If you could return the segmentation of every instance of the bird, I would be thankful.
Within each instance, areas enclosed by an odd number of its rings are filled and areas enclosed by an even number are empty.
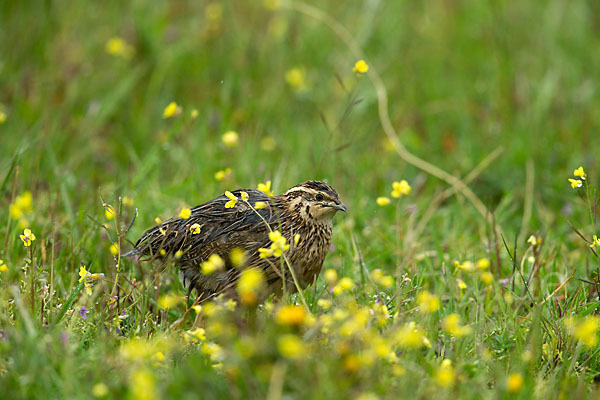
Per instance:
[[[333,187],[322,181],[310,180],[292,187],[281,195],[274,195],[255,189],[241,189],[226,193],[191,209],[191,213],[188,218],[172,218],[145,231],[126,256],[137,256],[138,260],[171,259],[179,271],[180,278],[189,295],[195,289],[198,303],[222,295],[236,299],[236,284],[243,270],[247,268],[258,268],[263,274],[266,285],[264,296],[271,294],[281,295],[284,289],[289,293],[295,293],[298,287],[304,289],[315,282],[331,246],[333,227],[333,218],[338,211],[347,212],[346,207]],[[268,250],[277,236],[285,238],[284,255],[292,269],[294,277],[288,272],[277,253]],[[217,259],[218,270],[204,273],[202,266]]]

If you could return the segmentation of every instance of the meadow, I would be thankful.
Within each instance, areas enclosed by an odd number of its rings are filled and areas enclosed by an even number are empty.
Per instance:
[[[591,0],[501,1],[456,0],[382,1],[209,0],[72,2],[32,0],[0,2],[0,398],[23,398],[384,399],[598,398],[600,391],[599,242],[597,223],[600,134],[600,3]],[[240,302],[222,298],[199,305],[190,302],[171,262],[138,263],[122,256],[147,228],[231,190],[268,184],[276,194],[312,178],[326,181],[338,191],[349,212],[335,216],[333,243],[317,282],[302,292],[257,302],[253,294],[262,284],[259,277],[240,290]]]

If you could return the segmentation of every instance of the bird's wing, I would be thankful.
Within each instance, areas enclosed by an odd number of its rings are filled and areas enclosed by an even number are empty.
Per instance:
[[[164,250],[164,255],[174,255],[181,250],[180,261],[199,264],[207,259],[213,253],[217,253],[229,263],[228,256],[232,249],[237,247],[245,251],[254,251],[268,241],[268,230],[264,221],[273,226],[277,225],[277,209],[269,197],[259,190],[250,189],[233,191],[233,194],[239,199],[235,206],[230,208],[224,206],[230,199],[223,195],[191,209],[191,216],[187,219],[173,218],[146,231],[134,246],[141,256],[161,256]],[[266,203],[266,207],[258,210],[253,208],[258,201]],[[241,200],[241,191],[248,193],[249,198],[247,203]]]

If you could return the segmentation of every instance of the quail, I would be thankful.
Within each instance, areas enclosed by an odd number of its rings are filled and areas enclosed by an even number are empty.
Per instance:
[[[235,298],[235,286],[242,270],[246,268],[259,268],[264,274],[268,293],[281,294],[284,285],[289,292],[297,291],[293,278],[276,254],[262,254],[271,244],[269,232],[279,231],[289,246],[284,254],[294,272],[297,284],[302,289],[313,283],[320,272],[325,258],[330,249],[333,225],[332,220],[337,211],[346,211],[346,206],[341,202],[337,193],[330,185],[320,181],[307,181],[297,185],[280,195],[270,196],[261,191],[253,189],[237,190],[218,197],[204,204],[192,208],[190,218],[172,218],[147,230],[136,243],[129,256],[135,255],[142,260],[169,257],[178,268],[180,277],[189,294],[195,290],[201,302],[221,294]],[[204,274],[201,267],[214,254],[219,255],[221,264],[219,270]]]

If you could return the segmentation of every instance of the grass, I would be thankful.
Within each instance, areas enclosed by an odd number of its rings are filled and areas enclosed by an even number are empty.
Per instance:
[[[6,2],[0,5],[0,110],[7,118],[0,125],[3,155],[0,165],[0,255],[6,267],[0,274],[0,385],[6,398],[283,398],[595,398],[598,394],[598,253],[589,247],[596,229],[598,120],[600,70],[598,5],[591,1],[530,1],[318,2],[318,10],[292,0],[273,10],[259,2]],[[334,246],[323,267],[337,272],[338,280],[321,278],[303,293],[309,309],[283,307],[302,303],[296,294],[254,308],[221,300],[197,313],[178,301],[184,292],[174,267],[133,263],[110,252],[113,242],[124,251],[158,216],[164,219],[225,192],[271,180],[276,193],[307,179],[325,179],[336,188],[351,212],[335,217]],[[413,159],[411,154],[466,182],[488,212],[481,215],[460,186],[453,186]],[[390,196],[393,180],[410,182],[412,192],[381,208],[376,197]],[[581,164],[589,175],[583,188],[572,189],[567,180]],[[360,78],[351,69],[358,58],[365,58],[371,69]],[[220,137],[231,129],[239,134],[238,146],[226,147]],[[163,110],[173,100],[181,107],[181,115],[164,119]],[[421,293],[431,293],[441,304],[428,313]],[[80,265],[103,277],[79,283]],[[37,237],[28,248],[18,237],[29,227]],[[487,259],[491,266],[471,272],[468,263]],[[105,47],[112,37],[124,40],[110,54]],[[107,219],[103,202],[116,208],[116,219]],[[232,175],[218,182],[215,172],[231,167]],[[397,138],[409,154],[389,143]],[[384,89],[389,104],[379,109]]]

